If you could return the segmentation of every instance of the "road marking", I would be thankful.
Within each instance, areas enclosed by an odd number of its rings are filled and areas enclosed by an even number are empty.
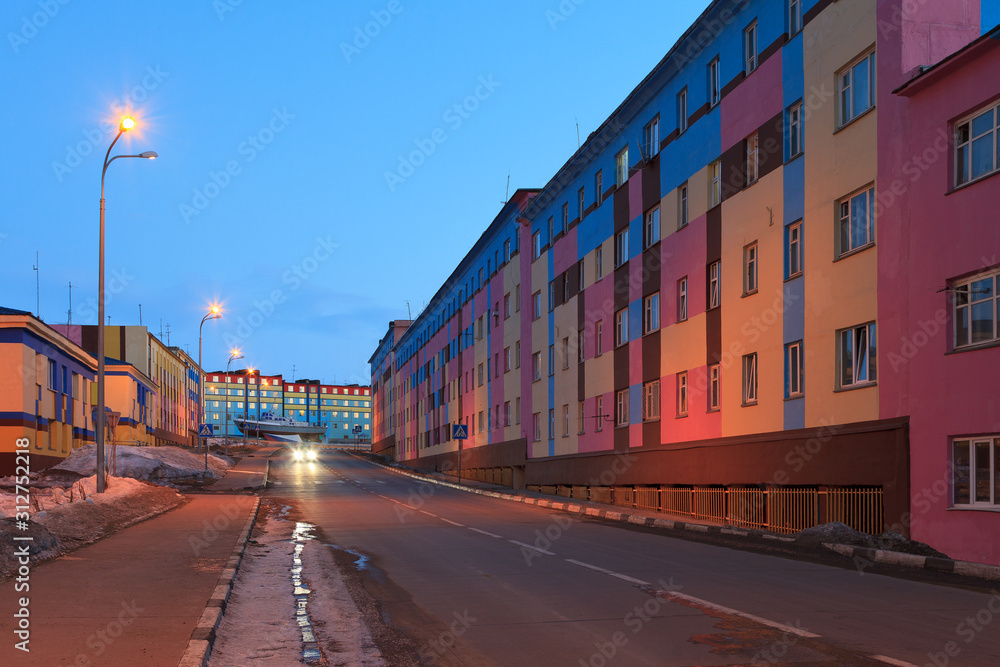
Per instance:
[[[898,667],[919,667],[912,663],[907,662],[889,657],[881,655],[872,655],[872,659],[891,665]]]
[[[553,556],[556,555],[552,552],[542,549],[538,547],[514,540],[508,540],[508,541],[519,546],[536,551],[547,555]]]
[[[417,510],[417,511],[425,514],[432,517],[437,518],[441,518],[436,515],[432,513],[425,510]]]
[[[699,606],[726,614],[736,616],[750,620],[769,627],[777,629],[806,638],[818,638],[821,636],[792,626],[779,623],[720,605],[706,601],[696,597],[673,591],[657,591],[663,593],[667,599],[675,598],[689,602],[697,606]]]
[[[502,536],[483,530],[477,528],[471,527],[467,527],[472,531],[494,538],[498,538],[502,539]]]
[[[441,520],[449,524],[460,527],[466,527],[462,524],[455,522],[443,517],[437,517]]]
[[[567,562],[589,569],[599,572],[639,585],[650,586],[648,582],[634,578],[603,568],[583,562],[572,559],[565,559]]]

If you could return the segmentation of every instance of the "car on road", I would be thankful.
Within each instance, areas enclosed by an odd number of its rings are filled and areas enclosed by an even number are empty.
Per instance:
[[[305,443],[291,445],[292,455],[293,461],[314,461],[318,460],[318,451],[312,446]]]

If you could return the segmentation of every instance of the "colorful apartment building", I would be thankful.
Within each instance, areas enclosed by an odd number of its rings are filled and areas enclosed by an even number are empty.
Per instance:
[[[206,373],[205,417],[207,423],[211,423],[216,434],[239,438],[243,436],[235,422],[235,417],[259,418],[262,413],[270,411],[276,415],[291,417],[298,421],[328,426],[323,438],[328,441],[354,441],[369,442],[371,437],[371,416],[372,412],[370,388],[357,385],[328,385],[316,380],[299,379],[294,381],[284,381],[282,375],[266,375],[242,369],[231,371],[228,375],[223,371]]]
[[[26,438],[29,442],[30,470],[35,471],[55,465],[75,449],[93,440],[91,387],[95,387],[97,360],[78,345],[46,325],[28,312],[0,307],[0,432],[0,477],[15,473],[15,451],[24,452],[16,447],[17,440]]]
[[[900,0],[717,0],[541,190],[518,190],[412,323],[393,323],[370,360],[376,409],[374,449],[423,467],[455,466],[459,444],[451,439],[453,425],[466,425],[462,468],[507,470],[514,485],[627,485],[745,496],[760,504],[794,493],[813,493],[812,510],[819,520],[844,520],[862,504],[880,516],[865,529],[914,531],[939,549],[1000,563],[995,547],[976,549],[949,532],[917,531],[910,497],[937,477],[950,456],[976,460],[975,474],[995,475],[977,461],[995,461],[999,408],[986,389],[988,361],[978,366],[967,389],[953,394],[962,411],[940,405],[915,417],[916,400],[941,394],[936,367],[921,371],[919,391],[912,382],[917,356],[901,381],[887,356],[897,342],[944,306],[947,290],[976,290],[984,267],[970,261],[970,251],[1000,247],[987,205],[991,186],[944,188],[920,194],[939,215],[924,221],[921,254],[942,251],[941,221],[953,228],[960,217],[942,211],[969,204],[963,219],[980,218],[956,234],[971,242],[935,257],[928,272],[916,259],[907,216],[882,206],[910,155],[900,109],[919,95],[895,88],[981,35],[979,2],[905,3]],[[995,68],[956,100],[947,74],[920,112],[934,115],[911,140],[919,145],[941,129],[950,138],[955,120],[996,103]],[[995,359],[995,349],[938,359],[951,367],[948,391],[963,381],[963,364]],[[973,542],[973,527],[997,526],[996,513],[971,513],[951,521]],[[935,521],[951,520],[957,496],[948,477],[947,499]],[[933,168],[953,169],[951,152]],[[748,513],[740,525],[762,525]]]

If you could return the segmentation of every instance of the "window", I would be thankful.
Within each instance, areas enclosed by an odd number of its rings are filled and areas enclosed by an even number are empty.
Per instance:
[[[510,318],[511,312],[511,304],[510,293],[506,293],[503,300],[503,305],[504,319]]]
[[[548,410],[548,437],[550,440],[555,438],[555,412],[554,408]]]
[[[578,401],[578,434],[585,434],[585,401]]]
[[[509,239],[504,241],[503,248],[503,254],[504,262],[509,262],[511,255],[511,243]]]
[[[514,288],[515,292],[515,312],[520,312],[521,308],[521,299],[520,286],[516,284]]]
[[[541,441],[541,412],[537,412],[532,414],[533,422],[533,440],[537,442]]]
[[[548,220],[548,240],[550,245],[554,244],[556,232],[554,225],[554,217],[550,216]]]
[[[744,248],[744,295],[748,295],[756,292],[758,288],[758,245],[755,241]]]
[[[803,127],[802,106],[801,102],[793,105],[787,110],[787,159],[792,159],[801,153],[803,149]]]
[[[578,191],[578,218],[582,221],[585,211],[585,188],[581,187]]]
[[[874,226],[875,204],[874,188],[872,187],[841,200],[839,204],[839,251],[840,255],[862,248],[874,242]]]
[[[659,310],[659,293],[655,293],[644,298],[643,309],[643,333],[646,334],[658,330],[660,325]]]
[[[848,66],[838,73],[838,85],[840,105],[839,110],[839,127],[843,127],[874,106],[875,98],[874,94],[875,72],[875,52],[870,52]]]
[[[548,375],[550,376],[554,375],[555,365],[555,345],[549,345],[548,350]]]
[[[570,433],[570,425],[569,404],[562,406],[563,426],[563,437],[568,437]]]
[[[549,284],[548,297],[548,312],[553,312],[555,303],[555,282]],[[562,276],[559,277],[562,278]]]
[[[1000,170],[1000,146],[998,140],[1000,124],[1000,106],[995,105],[989,109],[977,111],[973,116],[955,124],[956,187]]]
[[[785,346],[785,398],[791,398],[803,395],[803,370],[802,341],[796,341]]]
[[[952,288],[954,307],[955,337],[955,348],[1000,340],[1000,295],[1000,272],[989,275],[981,275],[956,285]]]
[[[500,303],[494,303],[493,314],[493,328],[498,327],[500,322]]]
[[[520,368],[521,364],[521,356],[520,341],[515,341],[515,368]]]
[[[615,344],[617,348],[628,343],[628,308],[624,308],[616,313],[616,321]]]
[[[561,353],[563,361],[562,367],[564,371],[569,368],[569,337],[563,337],[561,345]]]
[[[504,373],[511,371],[511,350],[509,346],[504,349]]]
[[[643,138],[644,151],[647,158],[654,156],[659,152],[659,117],[657,116],[644,127]]]
[[[757,404],[757,353],[752,353],[743,356],[743,405]]]
[[[483,434],[484,428],[484,415],[483,411],[478,411],[478,432]]]
[[[798,221],[787,227],[786,234],[787,261],[786,274],[786,278],[792,278],[802,273],[802,261],[803,257],[802,250],[802,240],[801,236],[802,228],[802,221]]]
[[[689,223],[688,206],[688,185],[686,182],[678,188],[678,229],[685,227]]]
[[[500,372],[499,353],[494,353],[494,363],[493,365],[494,373],[493,377],[495,378],[499,377]],[[487,365],[487,369],[489,369],[489,365]],[[489,364],[489,362],[486,363]]]
[[[628,237],[628,227],[626,227],[615,235],[615,269],[625,264],[629,260]]]
[[[709,367],[709,385],[708,410],[713,411],[718,410],[720,405],[720,368],[719,364],[714,364]]]
[[[595,432],[599,432],[603,431],[604,420],[603,407],[603,396],[597,396],[596,399]]]
[[[536,352],[532,354],[532,361],[533,381],[537,381],[541,379],[541,369],[540,352]]]
[[[48,389],[55,391],[57,387],[57,366],[55,361],[49,358],[48,363]]]
[[[839,343],[838,358],[840,387],[844,388],[867,385],[876,381],[876,327],[875,322],[839,331],[838,335]]]
[[[789,36],[792,36],[799,32],[802,28],[802,21],[801,0],[788,0],[788,32]]]
[[[596,351],[595,355],[600,356],[603,352],[603,320],[598,320],[595,325],[596,341]]]
[[[745,45],[744,55],[745,73],[748,75],[756,69],[758,64],[757,37],[757,24],[755,19],[744,31],[744,47]]]
[[[677,320],[678,322],[682,322],[688,319],[688,278],[685,276],[678,281]]]
[[[595,253],[595,282],[601,280],[603,277],[603,246],[597,246]]]
[[[709,267],[708,309],[719,307],[721,303],[721,261],[715,261]]]
[[[715,57],[708,65],[708,81],[709,105],[713,107],[721,101],[721,85],[719,61],[719,57]]]
[[[615,424],[617,427],[629,425],[629,389],[627,388],[616,392],[616,409]]]
[[[520,397],[515,397],[515,424],[521,424],[521,401]]]
[[[968,505],[1000,505],[1000,436],[988,436],[972,439],[957,439],[952,442],[953,456],[953,504],[957,506]]]
[[[688,126],[687,93],[687,89],[686,87],[677,94],[677,127],[680,133],[685,132]]]
[[[642,393],[642,421],[648,421],[658,420],[660,417],[660,380],[655,380],[643,384]]]
[[[688,413],[688,374],[686,371],[678,373],[677,378],[677,417],[685,417]]]
[[[646,212],[644,224],[643,243],[644,250],[648,248],[660,240],[660,207],[657,206]]]
[[[539,292],[535,292],[532,296],[533,320],[537,320],[541,317],[541,313],[540,290]]]
[[[540,257],[541,253],[542,244],[541,243],[540,231],[536,231],[532,236],[532,245],[533,259],[537,259]]]
[[[622,187],[628,178],[629,161],[628,150],[627,146],[616,155],[616,187]]]
[[[561,227],[560,231],[564,234],[568,231],[569,218],[568,207],[568,203],[563,203],[561,210]]]
[[[758,178],[759,157],[758,144],[758,135],[755,133],[746,140],[746,185],[750,185],[756,182]]]
[[[598,170],[595,174],[595,202],[596,206],[600,206],[603,201],[603,183],[602,170]]]
[[[709,209],[721,203],[721,161],[717,160],[709,165]]]

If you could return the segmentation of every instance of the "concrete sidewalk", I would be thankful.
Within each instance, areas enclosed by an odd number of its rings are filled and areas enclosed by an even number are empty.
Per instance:
[[[205,490],[215,492],[222,492],[263,488],[267,481],[269,466],[269,458],[274,454],[284,449],[283,447],[266,447],[245,456],[218,481],[209,486]]]
[[[259,499],[249,495],[230,496],[200,495],[181,507],[131,527],[31,570],[28,591],[16,591],[16,579],[0,585],[0,636],[6,637],[0,649],[0,665],[162,665],[174,667],[179,663],[237,545],[247,537],[243,530]],[[17,599],[29,597],[30,627],[30,654],[14,648]]]

